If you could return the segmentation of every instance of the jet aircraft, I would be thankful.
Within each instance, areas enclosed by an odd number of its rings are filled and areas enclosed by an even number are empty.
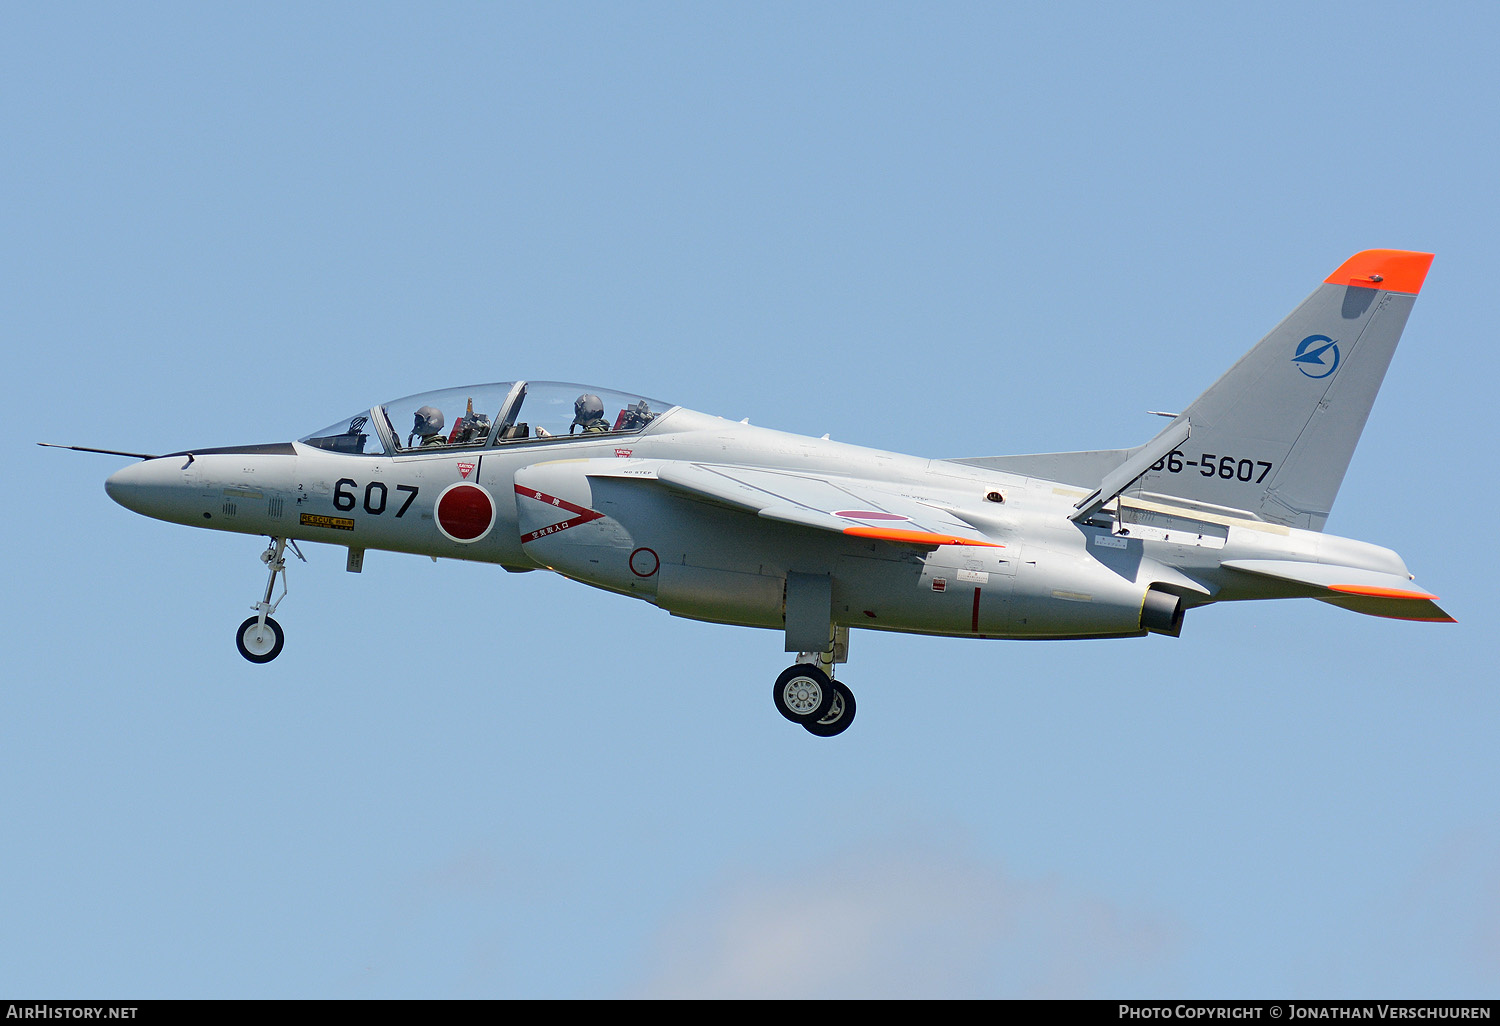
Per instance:
[[[286,595],[286,549],[301,540],[346,547],[348,571],[361,572],[364,551],[375,549],[496,563],[511,571],[551,570],[575,581],[652,603],[680,617],[779,630],[796,661],[774,680],[773,701],[780,714],[818,736],[836,736],[855,718],[855,696],[835,675],[854,628],[993,639],[1070,639],[1180,635],[1186,611],[1215,602],[1306,597],[1379,617],[1452,622],[1392,550],[1322,532],[1354,449],[1433,256],[1426,253],[1374,249],[1353,255],[1213,385],[1144,444],[1126,449],[932,460],[733,422],[667,402],[593,386],[518,380],[430,392],[366,407],[294,442],[186,450],[142,459],[107,478],[106,493],[128,509],[168,522],[269,537],[265,591],[237,632],[238,650],[250,662],[269,662],[283,651],[284,631],[272,616]]]

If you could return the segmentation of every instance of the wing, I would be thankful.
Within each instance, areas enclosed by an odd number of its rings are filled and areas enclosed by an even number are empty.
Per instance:
[[[1457,622],[1435,603],[1437,597],[1415,588],[1407,577],[1369,570],[1328,564],[1278,560],[1230,560],[1221,564],[1227,568],[1301,586],[1314,598],[1363,614],[1389,618],[1441,622]]]
[[[934,504],[900,493],[898,485],[864,480],[711,463],[647,460],[600,460],[601,467],[587,471],[589,475],[654,481],[674,491],[751,512],[764,518],[847,535],[927,548],[949,545],[1005,547],[985,538],[973,527]]]

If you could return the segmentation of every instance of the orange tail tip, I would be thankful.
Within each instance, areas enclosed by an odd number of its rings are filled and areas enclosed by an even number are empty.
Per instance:
[[[1326,279],[1324,283],[1345,285],[1414,294],[1419,293],[1433,258],[1434,254],[1397,250],[1380,249],[1363,251],[1351,257]]]

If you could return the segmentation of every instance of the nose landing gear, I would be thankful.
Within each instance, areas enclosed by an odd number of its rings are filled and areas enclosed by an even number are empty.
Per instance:
[[[282,651],[284,644],[284,630],[271,616],[287,593],[285,550],[290,539],[271,537],[269,547],[259,557],[269,570],[269,576],[262,600],[253,606],[257,614],[241,623],[236,634],[237,649],[244,658],[255,663],[266,663],[276,658]],[[278,575],[281,577],[281,593],[273,603],[271,599]],[[307,561],[294,541],[290,541],[293,552],[302,561]]]
[[[251,662],[260,663],[269,662],[279,655],[284,645],[284,632],[278,622],[267,615],[263,618],[259,615],[246,619],[238,629],[236,639],[237,648],[242,656]]]

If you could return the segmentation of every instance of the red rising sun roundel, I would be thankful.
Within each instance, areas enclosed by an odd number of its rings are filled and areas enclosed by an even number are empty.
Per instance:
[[[843,510],[834,512],[835,516],[848,519],[888,521],[906,521],[911,519],[905,516],[881,511],[863,510]]]
[[[444,489],[436,502],[435,517],[438,528],[450,540],[461,543],[472,543],[485,537],[493,526],[495,519],[495,504],[490,492],[478,485],[458,481]]]

